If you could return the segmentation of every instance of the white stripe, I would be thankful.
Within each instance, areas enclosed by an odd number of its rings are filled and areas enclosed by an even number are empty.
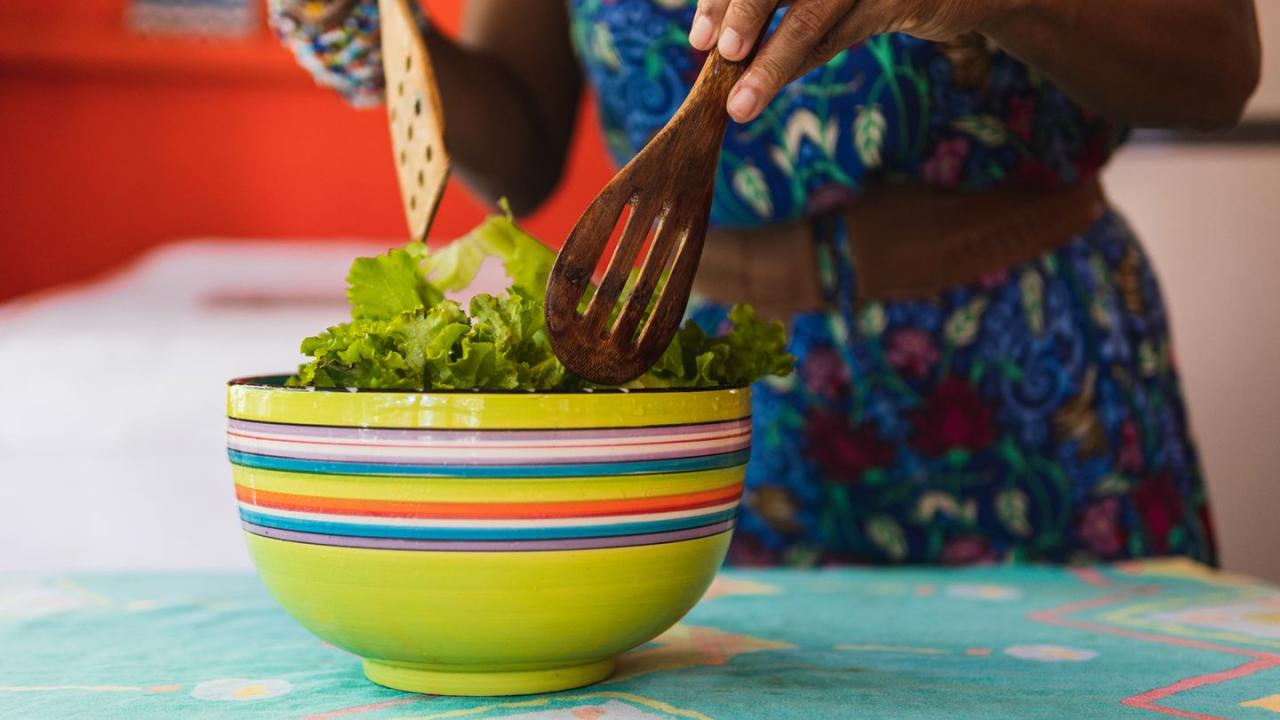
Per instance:
[[[620,516],[569,518],[496,519],[443,519],[397,518],[345,515],[285,510],[270,508],[239,502],[241,508],[264,515],[319,522],[337,522],[361,525],[375,525],[420,528],[494,528],[531,529],[541,527],[590,527],[687,518],[714,514],[736,508],[739,501],[681,511]]]
[[[750,422],[734,426],[700,430],[693,430],[676,434],[646,434],[642,428],[627,436],[599,438],[584,438],[570,437],[562,440],[542,439],[523,440],[508,438],[488,438],[483,433],[469,434],[454,439],[436,438],[388,440],[384,439],[363,441],[358,438],[331,438],[319,433],[282,433],[260,428],[229,429],[229,436],[238,437],[232,434],[251,435],[255,438],[237,437],[241,440],[259,439],[278,440],[307,440],[346,446],[357,446],[369,443],[382,443],[399,446],[414,447],[481,446],[496,445],[538,449],[572,446],[568,449],[577,449],[585,447],[641,447],[651,444],[669,444],[673,440],[695,440],[749,435],[751,429]]]
[[[645,455],[663,453],[677,453],[677,457],[727,453],[749,447],[749,437],[744,437],[667,445],[607,446],[584,448],[545,447],[539,448],[490,448],[480,444],[462,444],[452,447],[390,447],[358,445],[305,444],[259,440],[232,436],[227,437],[230,449],[253,453],[305,459],[334,457],[404,459],[418,458],[436,460],[503,459],[547,462],[552,461],[579,462],[590,459],[612,459],[622,455]]]
[[[662,428],[636,428],[627,434],[608,437],[587,437],[588,431],[583,431],[583,437],[579,437],[576,431],[566,430],[568,437],[560,439],[537,438],[523,439],[509,437],[494,437],[495,433],[479,431],[435,431],[435,439],[424,437],[434,431],[402,431],[405,437],[394,440],[380,439],[367,442],[388,442],[400,445],[483,445],[488,444],[539,447],[560,445],[617,447],[623,442],[636,445],[679,439],[696,439],[750,433],[751,421],[736,421],[716,427],[694,426],[677,433],[661,433]],[[274,431],[270,425],[230,428],[228,432],[273,439],[304,439],[364,444],[360,438],[344,437],[331,438],[323,432],[329,428],[319,427],[312,429],[301,426],[290,427],[293,432]],[[456,433],[456,437],[450,438],[450,433]],[[423,435],[421,440],[413,435]]]

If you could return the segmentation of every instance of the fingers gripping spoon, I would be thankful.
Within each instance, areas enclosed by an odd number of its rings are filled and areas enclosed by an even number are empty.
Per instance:
[[[731,62],[712,50],[687,98],[664,128],[604,187],[576,224],[558,256],[549,278],[545,322],[554,352],[569,370],[584,378],[602,384],[621,384],[640,376],[654,364],[671,342],[686,308],[704,242],[721,144],[729,119],[725,108],[729,93],[752,58]],[[615,252],[583,313],[578,310],[621,214],[628,205],[630,211]],[[618,313],[614,313],[642,246],[653,228],[653,240],[631,292]],[[665,285],[653,297],[665,273]]]
[[[443,115],[434,73],[423,37],[406,0],[379,0],[380,34],[387,109],[399,185],[410,232],[415,239],[425,240],[449,175],[449,159],[445,149]]]

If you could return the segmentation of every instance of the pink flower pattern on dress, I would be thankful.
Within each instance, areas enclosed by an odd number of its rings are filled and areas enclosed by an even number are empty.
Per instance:
[[[1031,140],[1035,119],[1035,99],[1031,97],[1014,97],[1009,100],[1009,116],[1007,122],[1008,129],[1025,143]]]
[[[850,368],[834,350],[825,348],[813,352],[810,356],[810,361],[798,370],[809,392],[829,400],[835,398],[848,390],[851,380]]]
[[[938,360],[940,355],[930,334],[918,328],[904,328],[893,333],[890,337],[886,356],[890,365],[899,370],[918,378],[926,376]]]
[[[1086,547],[1103,560],[1118,556],[1124,548],[1126,540],[1126,534],[1120,520],[1121,502],[1119,498],[1113,496],[1091,503],[1084,508],[1078,523],[1078,531]]]
[[[939,558],[939,562],[944,565],[963,565],[979,563],[993,559],[989,551],[988,542],[983,537],[967,535],[953,538],[944,545]]]
[[[925,161],[922,174],[926,181],[944,188],[953,188],[958,186],[970,148],[970,140],[964,136],[940,141],[937,146],[932,156]]]

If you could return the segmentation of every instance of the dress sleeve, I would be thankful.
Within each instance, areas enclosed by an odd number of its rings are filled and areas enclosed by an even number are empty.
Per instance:
[[[267,0],[269,24],[278,38],[293,54],[300,65],[311,74],[318,85],[334,90],[354,107],[371,107],[382,103],[384,82],[380,54],[380,39],[377,0],[356,0],[343,16],[327,23],[315,24],[304,21],[301,16],[299,0]],[[425,31],[428,20],[418,1],[411,0],[410,4],[419,28]]]
[[[905,61],[928,79],[928,130],[918,141],[920,152],[908,173],[936,186],[981,190],[1001,185],[1052,187],[1070,185],[1098,173],[1114,151],[1128,136],[1128,128],[1086,110],[1052,82],[1007,53],[972,35],[947,44],[903,39]]]

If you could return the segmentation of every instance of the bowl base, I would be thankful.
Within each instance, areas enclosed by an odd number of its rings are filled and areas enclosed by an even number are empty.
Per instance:
[[[408,663],[391,663],[365,659],[363,663],[364,675],[373,682],[393,689],[426,694],[466,696],[490,696],[536,694],[571,689],[599,682],[609,677],[615,669],[616,657],[580,665],[530,670],[502,671],[467,671],[442,669],[438,666],[415,665]]]

